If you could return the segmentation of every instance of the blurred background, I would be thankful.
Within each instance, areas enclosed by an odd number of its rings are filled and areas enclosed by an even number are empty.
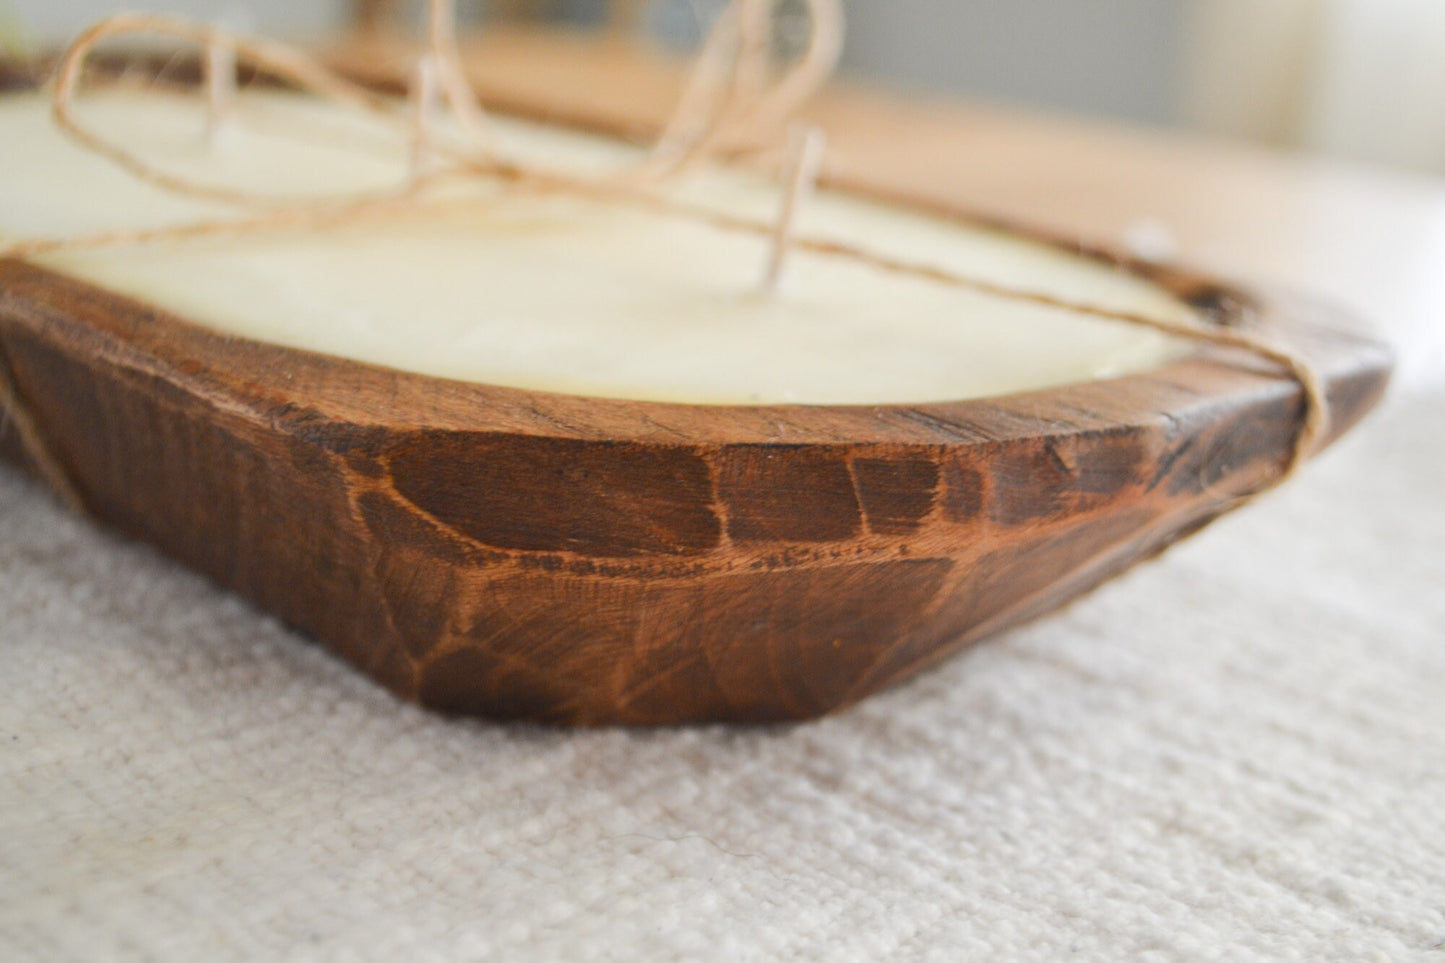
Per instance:
[[[850,28],[844,76],[909,89],[958,93],[977,99],[1112,119],[1132,124],[1179,128],[1418,172],[1445,174],[1445,0],[847,0]],[[293,36],[337,29],[354,15],[361,0],[0,0],[1,28],[11,44],[40,44],[62,39],[89,20],[129,7],[177,13]],[[671,43],[686,43],[721,0],[631,0],[545,0],[473,0],[462,5],[473,22],[502,17],[547,18],[581,26],[599,23],[623,4],[640,29]]]

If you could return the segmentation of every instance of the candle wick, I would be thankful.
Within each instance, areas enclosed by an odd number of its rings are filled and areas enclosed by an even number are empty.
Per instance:
[[[205,63],[208,112],[207,117],[207,142],[213,149],[218,146],[233,121],[238,93],[237,70],[237,54],[234,47],[218,39],[213,39],[206,44]]]
[[[764,292],[773,293],[780,288],[788,255],[794,245],[799,210],[816,188],[826,150],[826,135],[819,127],[808,125],[796,125],[791,131],[784,173],[784,193],[778,219],[774,225],[771,250],[763,284]]]
[[[435,116],[440,97],[441,65],[436,55],[428,54],[419,58],[410,86],[411,134],[410,174],[413,181],[417,181],[429,174],[437,158],[435,147]]]

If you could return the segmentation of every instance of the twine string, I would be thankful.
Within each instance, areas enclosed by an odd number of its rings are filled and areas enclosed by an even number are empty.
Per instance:
[[[86,503],[65,467],[52,452],[28,407],[20,400],[14,380],[4,359],[0,356],[0,436],[7,427],[15,432],[22,450],[43,481],[67,507],[79,514],[86,514]]]
[[[517,190],[568,193],[604,202],[637,205],[661,213],[774,239],[776,261],[789,246],[819,255],[850,260],[883,271],[1104,320],[1126,323],[1197,341],[1247,351],[1287,371],[1302,389],[1306,405],[1291,450],[1276,483],[1290,477],[1322,441],[1330,424],[1324,382],[1305,359],[1250,332],[1225,326],[1115,311],[894,258],[838,241],[794,236],[786,203],[779,226],[756,222],[666,196],[654,189],[659,183],[736,150],[767,143],[829,78],[842,48],[842,15],[838,0],[805,0],[811,29],[801,54],[779,73],[772,63],[774,0],[731,0],[706,36],[672,116],[640,163],[600,177],[583,178],[502,157],[495,149],[488,116],[469,85],[455,33],[455,0],[429,0],[426,49],[420,62],[419,81],[436,87],[414,97],[410,108],[341,77],[304,51],[281,43],[167,16],[124,14],[102,20],[81,34],[59,61],[52,96],[53,122],[82,146],[116,164],[139,180],[172,193],[239,207],[238,217],[143,230],[126,230],[62,238],[39,238],[0,245],[0,260],[110,247],[244,236],[268,231],[342,226],[377,217],[404,216],[429,209],[435,196],[426,189],[451,178],[496,180]],[[390,188],[312,199],[279,196],[193,180],[166,171],[80,123],[73,110],[86,65],[99,42],[131,34],[158,35],[194,45],[223,61],[241,61],[306,93],[380,120],[412,143],[414,157],[426,156],[427,164],[413,163],[406,177]],[[0,416],[6,417],[41,475],[67,504],[80,511],[85,506],[74,482],[52,452],[5,365],[0,362]],[[465,135],[461,144],[442,142],[430,122],[418,116],[428,100],[438,100]],[[456,211],[459,201],[449,196],[446,209]]]

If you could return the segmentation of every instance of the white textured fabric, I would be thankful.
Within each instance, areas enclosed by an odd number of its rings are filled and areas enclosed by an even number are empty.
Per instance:
[[[9,468],[0,477],[0,960],[694,960],[1445,959],[1445,630],[1444,392],[1402,398],[1286,488],[1059,614],[987,645],[836,719],[788,729],[570,733],[445,720],[399,704],[310,643],[139,545],[124,543],[68,516]]]

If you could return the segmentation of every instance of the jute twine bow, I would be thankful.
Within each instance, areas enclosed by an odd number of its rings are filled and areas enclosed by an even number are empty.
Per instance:
[[[1306,407],[1279,482],[1290,476],[1317,447],[1330,426],[1324,384],[1306,360],[1247,331],[1204,322],[1165,319],[1074,302],[879,254],[836,240],[796,237],[778,226],[747,220],[664,196],[653,187],[732,151],[769,143],[831,75],[842,48],[841,0],[804,0],[810,28],[801,54],[779,72],[774,65],[775,0],[731,0],[706,37],[673,115],[641,162],[600,177],[584,178],[501,156],[495,149],[488,118],[468,82],[456,37],[454,0],[428,0],[427,43],[417,65],[409,108],[339,76],[300,48],[180,19],[153,15],[119,15],[98,22],[79,37],[60,59],[53,88],[52,113],[55,123],[82,146],[112,161],[140,180],[175,194],[236,206],[245,216],[160,228],[30,240],[0,246],[0,260],[99,248],[237,236],[286,229],[329,227],[415,212],[431,202],[426,189],[447,179],[468,178],[499,182],[518,190],[568,193],[702,221],[725,230],[757,234],[810,253],[854,261],[883,271],[1104,320],[1122,322],[1201,342],[1248,351],[1287,371],[1302,388]],[[73,108],[89,57],[101,41],[134,34],[156,35],[199,46],[206,54],[213,125],[228,99],[224,84],[234,84],[238,62],[314,96],[361,112],[396,128],[414,147],[410,176],[391,189],[307,200],[200,182],[167,172],[79,123]],[[85,501],[23,400],[12,373],[0,356],[0,427],[7,421],[42,477],[70,507],[83,512]],[[440,139],[428,117],[438,100],[461,133],[462,143]],[[820,150],[818,138],[794,139]],[[769,275],[778,271],[777,252]]]

